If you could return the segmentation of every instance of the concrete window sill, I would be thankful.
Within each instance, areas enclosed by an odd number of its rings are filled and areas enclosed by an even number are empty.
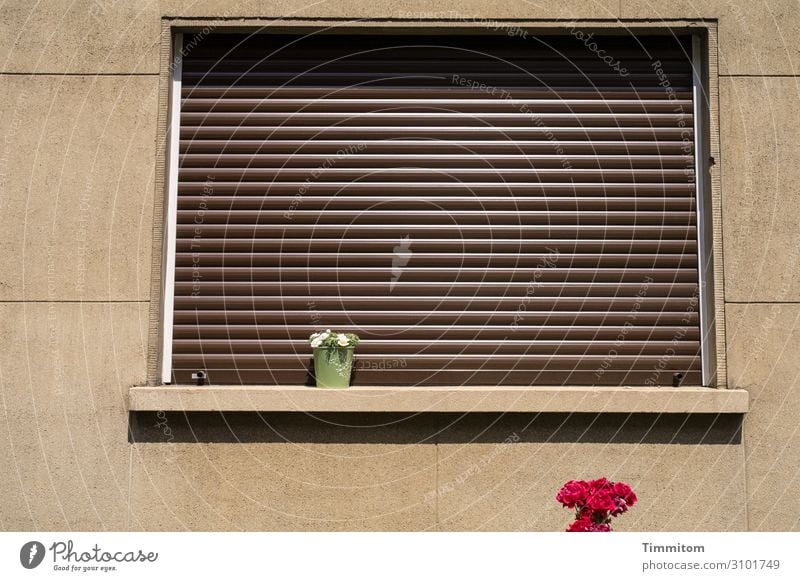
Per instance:
[[[744,390],[724,390],[699,387],[663,388],[641,387],[536,387],[522,386],[428,387],[378,387],[362,386],[339,390],[330,390],[299,386],[163,386],[130,388],[130,410],[135,411],[214,411],[345,412],[537,412],[640,413],[747,413],[749,404],[748,392]]]

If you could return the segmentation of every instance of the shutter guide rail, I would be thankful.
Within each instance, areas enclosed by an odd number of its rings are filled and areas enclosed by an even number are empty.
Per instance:
[[[705,125],[706,121],[706,113],[704,105],[706,92],[704,88],[703,77],[702,38],[695,34],[692,38],[692,69],[693,75],[695,179],[697,204],[698,273],[699,293],[702,366],[702,385],[711,386],[714,382],[716,353],[713,338],[714,330],[709,314],[714,312],[713,297],[713,279],[709,272],[712,261],[711,251],[712,247],[710,233],[707,226],[710,216],[707,199],[707,177],[708,167],[707,154],[704,145],[707,144]]]

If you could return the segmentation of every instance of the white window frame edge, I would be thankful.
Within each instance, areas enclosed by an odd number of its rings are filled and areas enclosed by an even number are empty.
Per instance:
[[[162,303],[163,311],[163,320],[161,371],[161,379],[164,384],[172,383],[172,352],[174,305],[176,246],[178,173],[179,159],[182,54],[183,33],[177,32],[173,35],[170,75],[170,88],[167,165],[165,228],[165,265]]]
[[[710,155],[707,124],[708,114],[706,107],[707,90],[704,81],[704,38],[695,32],[692,37],[693,130],[694,136],[695,185],[696,189],[697,219],[698,285],[699,290],[698,307],[700,321],[702,386],[710,386],[715,383],[716,351],[714,324],[713,251],[712,226],[707,223],[712,214],[710,206],[709,160]]]

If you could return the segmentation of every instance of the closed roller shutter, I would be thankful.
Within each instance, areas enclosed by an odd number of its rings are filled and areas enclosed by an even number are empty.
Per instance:
[[[698,275],[690,38],[659,36],[645,38],[596,37],[609,59],[602,59],[574,37],[315,35],[304,38],[272,35],[186,37],[183,64],[172,356],[174,381],[188,383],[194,370],[207,370],[210,383],[308,384],[310,332],[330,327],[360,334],[355,384],[406,385],[574,385],[673,384],[673,373],[683,373],[685,384],[700,384],[700,339],[697,307]]]

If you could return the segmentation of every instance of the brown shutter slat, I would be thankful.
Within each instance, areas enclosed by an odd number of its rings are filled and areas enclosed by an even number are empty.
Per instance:
[[[364,168],[332,168],[316,170],[311,168],[190,168],[181,170],[181,181],[206,181],[218,179],[222,181],[264,181],[269,182],[320,179],[334,181],[344,181],[355,180],[373,182],[396,181],[434,182],[473,181],[510,183],[508,182],[529,182],[534,176],[552,183],[560,179],[572,182],[587,182],[601,184],[605,182],[683,182],[686,177],[685,171],[680,169],[638,169],[634,170],[618,169],[597,170],[587,169],[572,169],[567,177],[562,169],[548,168],[530,169],[506,168],[501,171],[497,169],[459,168],[398,168],[386,169]]]
[[[696,282],[696,268],[663,268],[613,267],[509,268],[444,267],[432,268],[403,268],[402,281],[423,283],[440,281],[455,282],[530,282],[637,282],[642,286],[650,282]],[[308,266],[254,267],[176,267],[176,280],[206,280],[247,281],[268,280],[291,281],[328,281],[332,282],[392,280],[392,267],[341,267],[337,268]]]
[[[361,334],[354,378],[356,384],[672,385],[674,372],[684,374],[684,383],[700,384],[697,239],[694,170],[692,81],[689,37],[599,37],[627,73],[622,76],[569,35],[526,40],[497,36],[312,35],[308,36],[210,34],[194,39],[183,61],[181,97],[172,373],[176,382],[190,382],[193,370],[207,370],[210,383],[308,383],[311,355],[307,334],[330,326]],[[659,60],[672,90],[666,92],[651,63]]]
[[[181,267],[198,265],[209,266],[281,266],[294,267],[307,265],[313,267],[342,267],[355,266],[391,268],[396,259],[396,254],[392,253],[297,253],[287,252],[273,253],[221,252],[198,255],[191,253],[178,253],[176,264]],[[522,254],[503,254],[498,252],[461,254],[416,252],[409,256],[406,268],[452,266],[490,268],[506,267],[535,268],[538,264],[552,258],[549,254],[526,253]],[[574,267],[601,267],[605,266],[671,268],[696,267],[696,254],[615,254],[604,252],[581,254],[559,254],[559,262]]]
[[[617,340],[622,334],[628,341],[669,341],[681,330],[681,326],[671,326],[667,324],[627,326],[608,324],[600,326],[547,324],[518,326],[513,333],[513,338],[522,341],[579,341],[587,342]],[[430,340],[430,336],[445,337],[451,340],[483,340],[504,341],[512,336],[507,325],[478,325],[460,324],[456,326],[434,325],[411,327],[403,325],[379,325],[361,325],[360,330],[363,339],[383,339],[390,336],[393,340]],[[294,325],[288,328],[284,325],[207,324],[202,327],[192,324],[175,325],[174,338],[179,339],[211,340],[216,339],[232,339],[271,340],[278,339],[282,341],[299,340],[305,341],[309,335],[318,328],[314,325]],[[693,327],[686,330],[685,341],[699,341],[699,331]]]
[[[552,309],[541,311],[526,310],[522,313],[514,311],[498,312],[493,310],[483,311],[450,311],[439,309],[432,311],[397,310],[393,311],[361,309],[357,311],[345,312],[339,309],[313,311],[332,325],[351,325],[354,320],[366,325],[479,325],[483,324],[508,326],[512,334],[514,321],[525,325],[564,324],[605,326],[630,324],[633,318],[628,311],[592,310],[557,311]],[[280,323],[294,325],[305,325],[311,320],[307,311],[264,310],[259,311],[245,310],[186,310],[175,311],[175,324],[231,325]],[[697,313],[675,312],[637,312],[636,325],[696,325],[698,321]]]
[[[265,281],[252,282],[244,281],[186,281],[176,282],[176,295],[190,295],[196,291],[204,295],[245,296],[269,296],[273,295],[286,297],[329,296],[341,297],[352,296],[402,296],[406,297],[421,296],[469,297],[525,297],[529,290],[529,283],[497,282],[429,282],[424,285],[401,282],[340,282],[334,286],[324,281],[313,282]],[[593,282],[582,282],[539,283],[536,288],[536,296],[581,297],[623,297],[636,296],[642,286],[636,283],[607,283]],[[697,283],[649,283],[647,290],[648,297],[693,296],[697,291]]]
[[[568,139],[586,140],[599,139],[622,140],[634,139],[643,140],[678,140],[684,135],[691,138],[692,130],[676,127],[593,127],[589,128],[565,126],[538,127],[534,125],[527,127],[453,126],[435,127],[420,125],[398,126],[345,126],[325,125],[296,127],[283,125],[253,127],[247,126],[186,126],[181,127],[181,139],[221,139],[230,140],[247,139],[252,140],[281,139],[350,140],[355,143],[362,139],[403,139],[407,138],[501,140],[548,139],[551,134],[555,140]]]
[[[696,385],[701,384],[701,371],[684,372],[685,365],[681,363],[673,367],[658,367],[644,371],[636,369],[635,363],[625,370],[605,369],[603,374],[598,376],[596,371],[574,370],[570,367],[550,370],[553,364],[541,364],[546,370],[463,370],[451,368],[443,369],[417,369],[408,367],[408,358],[387,357],[370,359],[360,358],[355,364],[353,383],[359,385],[379,385],[405,387],[411,385],[441,386],[464,385],[494,386],[499,385],[562,385],[566,374],[571,385],[585,385],[608,386],[631,385],[671,384],[673,373],[684,373],[683,384]],[[239,364],[233,369],[207,369],[207,381],[212,384],[273,384],[292,385],[311,384],[312,380],[309,369],[313,364],[312,359],[294,361],[288,369],[274,365],[269,368],[250,369]],[[192,381],[193,361],[184,367],[174,367],[174,380],[178,383],[189,385]]]
[[[650,253],[656,252],[673,253],[696,252],[696,240],[598,240],[532,239],[458,239],[416,238],[415,250],[421,252],[501,252],[547,253],[554,252],[566,253],[575,252]],[[382,238],[358,238],[353,237],[343,240],[319,238],[308,239],[254,238],[222,238],[184,239],[178,240],[177,249],[179,253],[188,252],[202,256],[204,252],[279,252],[359,252],[365,250],[366,244],[371,252],[392,252],[397,244],[396,240]],[[387,284],[379,282],[374,284]]]
[[[599,365],[609,360],[607,355],[473,355],[452,354],[442,355],[413,354],[405,356],[413,358],[413,365],[410,369],[429,372],[486,370],[521,371],[535,372],[544,369],[563,372],[580,371],[590,372],[597,369]],[[202,354],[195,355],[174,354],[176,368],[201,368],[226,371],[231,369],[248,370],[290,370],[303,367],[308,362],[308,355],[288,355],[278,354],[270,355],[241,353],[234,356],[226,354]],[[662,357],[658,355],[618,355],[612,359],[608,369],[617,370],[629,369],[636,364],[657,365]],[[377,365],[383,360],[403,358],[403,354],[388,350],[382,354],[358,356],[363,363]],[[697,362],[697,357],[685,355],[676,355],[670,357],[675,369],[691,368]]]
[[[618,225],[675,225],[694,224],[695,212],[619,211],[562,211],[556,210],[528,211],[464,210],[444,212],[434,210],[407,210],[400,213],[395,210],[346,211],[333,209],[321,211],[300,210],[293,213],[290,218],[286,218],[286,211],[255,210],[251,211],[231,210],[227,211],[207,210],[203,216],[204,224],[211,225],[218,224],[233,225],[238,224],[275,225],[279,227],[284,223],[292,221],[297,226],[352,225],[366,226],[382,224],[400,226],[422,226],[428,224],[452,225],[455,221],[460,225],[518,225],[522,227],[529,225],[595,225],[599,224]],[[178,220],[190,224],[197,213],[191,210],[180,210],[178,214]]]
[[[564,162],[577,169],[634,168],[676,168],[685,169],[691,162],[691,156],[679,155],[577,155],[568,157],[549,155],[508,155],[486,154],[481,159],[486,167],[530,169],[563,167]],[[326,155],[297,153],[289,155],[263,154],[188,154],[181,157],[181,167],[186,168],[200,167],[225,168],[231,167],[248,168],[274,167],[279,168],[310,167],[322,167],[328,159]],[[475,167],[476,159],[474,154],[397,154],[393,155],[367,154],[353,154],[336,161],[336,167],[367,167],[384,168],[388,164],[404,163],[414,167]]]
[[[540,113],[654,113],[685,114],[692,113],[692,102],[690,96],[685,94],[676,99],[648,98],[640,94],[632,98],[600,99],[581,94],[579,98],[567,98],[557,99],[546,93],[511,99],[484,99],[477,95],[449,93],[437,95],[426,92],[427,98],[422,98],[418,91],[405,95],[393,91],[389,99],[380,99],[380,94],[375,94],[375,98],[345,98],[345,91],[337,91],[335,96],[329,97],[322,92],[310,98],[279,98],[276,93],[286,95],[283,89],[269,90],[275,97],[265,98],[237,98],[230,95],[238,90],[234,86],[228,91],[217,90],[209,93],[208,89],[194,87],[185,93],[186,98],[182,101],[182,110],[187,113],[198,112],[286,112],[293,113],[344,112],[381,112],[401,107],[404,112],[410,113],[446,111],[456,113],[493,113],[504,112],[518,114],[523,107],[534,107]],[[372,89],[366,87],[358,90],[361,94]],[[202,94],[213,95],[214,98],[202,98]],[[515,92],[515,97],[521,97],[521,92]]]
[[[332,59],[324,62],[319,59],[288,58],[281,56],[266,58],[226,58],[224,62],[224,70],[245,72],[256,71],[302,71],[323,68],[327,70],[339,70],[347,72],[363,72],[370,70],[375,72],[396,71],[414,72],[440,70],[448,74],[454,72],[453,67],[454,62],[461,61],[469,63],[469,69],[490,72],[497,70],[497,64],[493,57],[503,51],[492,52],[492,55],[468,54],[460,54],[454,50],[448,51],[446,59],[432,57],[432,51],[436,51],[437,47],[426,47],[416,60],[396,59],[387,60],[384,56],[392,50],[383,48],[380,54],[363,53],[359,55],[348,54],[348,58],[340,59],[326,51]],[[565,72],[564,60],[555,55],[549,56],[540,52],[533,57],[527,58],[518,53],[513,53],[513,61],[516,65],[524,68],[533,67],[538,71],[550,71]],[[572,66],[582,71],[595,70],[607,73],[609,68],[604,62],[587,53],[574,50],[570,52]],[[212,58],[195,58],[184,63],[184,70],[197,72],[216,70],[220,65],[220,61]],[[669,58],[665,56],[661,61],[662,67],[675,70],[680,68],[684,61],[680,58]],[[625,63],[628,70],[648,70],[651,65],[645,61]],[[411,47],[404,50],[404,56],[411,55],[415,48]]]
[[[622,346],[613,340],[593,339],[589,344],[584,340],[519,340],[505,339],[499,343],[494,340],[466,340],[438,339],[434,342],[395,339],[391,340],[371,339],[359,348],[359,355],[382,355],[389,354],[408,356],[423,355],[448,355],[454,353],[461,355],[525,355],[546,352],[555,355],[606,355],[612,348],[620,354],[635,356],[652,349],[674,349],[678,355],[694,356],[699,346],[698,341],[684,341],[675,346],[669,341],[659,341],[651,339],[641,341],[627,340]],[[304,340],[236,339],[175,339],[174,353],[191,355],[197,353],[223,355],[236,354],[253,355],[296,355],[302,358],[308,357],[308,342]]]
[[[467,151],[473,154],[496,154],[500,153],[529,154],[551,154],[554,149],[553,143],[546,140],[485,140],[479,141],[467,139],[432,140],[426,139],[383,140],[362,136],[356,144],[373,153],[395,153],[399,154],[442,153],[458,154]],[[354,145],[353,141],[336,139],[314,140],[283,139],[273,135],[269,140],[237,139],[184,139],[180,141],[180,152],[185,153],[217,152],[221,154],[238,153],[259,153],[282,152],[286,154],[301,153],[322,153],[336,155],[340,151]],[[582,154],[690,154],[694,148],[687,150],[688,145],[678,140],[613,140],[604,139],[582,140],[568,140],[560,139],[559,144],[565,155]]]
[[[240,296],[206,297],[198,296],[177,296],[175,302],[176,310],[193,309],[201,315],[201,309],[235,309],[300,310],[306,307],[311,300],[319,310],[333,310],[340,308],[350,311],[392,311],[404,309],[421,312],[439,310],[515,312],[520,303],[519,297],[505,297],[451,298],[350,296],[346,297],[274,297]],[[630,311],[637,303],[641,312],[660,311],[680,312],[691,306],[692,297],[667,298],[663,297],[598,298],[546,297],[526,297],[526,305],[530,310],[549,311],[586,309],[590,310],[607,309],[611,311]]]
[[[177,235],[197,239],[222,236],[251,239],[268,235],[288,238],[329,237],[340,237],[347,233],[352,236],[371,236],[383,238],[389,237],[401,240],[407,235],[438,236],[442,238],[455,238],[518,239],[522,237],[539,237],[549,235],[559,239],[568,236],[596,239],[605,239],[612,236],[618,238],[688,240],[697,238],[694,226],[672,225],[544,225],[494,225],[406,224],[402,226],[390,225],[379,226],[362,224],[346,225],[314,224],[291,224],[286,226],[255,224],[250,225],[232,224],[199,224],[178,224]]]
[[[556,92],[548,88],[515,87],[508,99],[489,96],[484,92],[456,86],[426,86],[422,92],[419,88],[397,87],[387,88],[373,85],[359,86],[290,87],[270,85],[260,86],[221,85],[217,86],[202,86],[185,84],[182,88],[182,96],[188,99],[220,98],[231,99],[253,98],[260,99],[318,99],[323,98],[344,99],[348,98],[405,100],[410,99],[451,99],[468,100],[477,102],[491,100],[498,104],[514,104],[520,101],[535,99],[550,102],[560,99],[598,102],[628,100],[660,101],[664,103],[692,101],[691,89],[674,90],[674,99],[660,87],[654,88],[637,86],[619,87],[612,90],[602,90],[598,86],[595,91],[577,90],[560,90]]]
[[[480,197],[452,196],[446,197],[426,196],[386,197],[341,195],[312,197],[304,200],[303,207],[307,210],[344,210],[348,209],[365,210],[376,207],[390,208],[394,210],[420,210],[434,206],[444,210],[509,210],[528,211],[557,210],[593,211],[614,210],[625,211],[634,208],[638,210],[660,210],[689,211],[693,210],[695,202],[693,197],[652,198],[620,197],[615,198],[597,197],[560,197],[552,196],[530,199],[518,197]],[[196,196],[185,196],[180,201],[178,210],[196,209],[203,201],[209,210],[284,210],[294,202],[294,198],[286,196],[251,196],[218,196],[204,200]]]
[[[359,194],[374,194],[379,187],[382,193],[397,195],[405,193],[428,193],[438,195],[508,195],[512,190],[508,183],[496,182],[481,182],[465,181],[456,183],[432,182],[392,182],[382,181],[378,184],[359,182],[260,182],[214,182],[213,191],[219,194],[255,195],[261,196],[297,194],[302,187],[304,192],[303,196]],[[514,183],[512,192],[516,195],[541,195],[588,194],[613,196],[618,195],[687,196],[693,191],[693,185],[685,183],[584,183],[566,181],[561,183]],[[200,194],[209,189],[209,181],[179,182],[180,191],[193,195]]]
[[[187,127],[214,126],[265,126],[296,127],[326,125],[330,124],[340,127],[355,125],[368,127],[385,125],[389,127],[420,124],[430,127],[445,126],[463,126],[526,127],[530,125],[530,115],[523,113],[439,113],[424,112],[402,113],[395,112],[327,113],[274,113],[246,112],[242,113],[185,113],[181,115],[181,124]],[[675,127],[681,122],[692,125],[692,114],[657,113],[638,114],[630,113],[586,113],[578,116],[573,113],[540,113],[537,117],[549,126],[614,127]]]

